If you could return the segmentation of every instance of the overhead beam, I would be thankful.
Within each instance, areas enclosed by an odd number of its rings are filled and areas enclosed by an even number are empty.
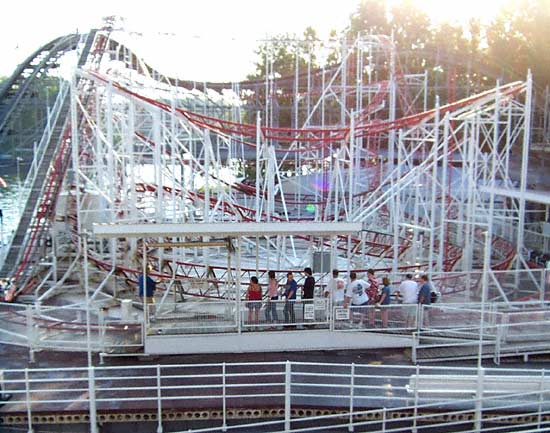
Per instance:
[[[483,192],[489,193],[493,192],[495,195],[513,198],[518,199],[522,198],[527,201],[532,202],[548,205],[550,205],[550,193],[543,191],[526,190],[525,193],[518,189],[514,189],[495,187],[493,188],[489,186],[483,186],[479,189]]]
[[[250,222],[234,222],[230,223],[192,223],[186,224],[170,223],[124,224],[120,223],[100,224],[93,224],[93,232],[97,237],[110,238],[183,237],[209,236],[213,237],[280,236],[321,236],[350,235],[359,233],[362,228],[362,223],[346,222],[266,222],[262,223]]]
[[[228,247],[229,243],[229,239],[225,241],[205,241],[177,242],[147,242],[147,247],[160,248],[174,248],[181,247],[185,248],[202,247]]]

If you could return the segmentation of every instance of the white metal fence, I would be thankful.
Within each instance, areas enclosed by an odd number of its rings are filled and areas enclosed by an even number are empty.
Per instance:
[[[135,320],[125,321],[109,317],[102,308],[88,311],[82,306],[38,306],[4,303],[0,303],[0,343],[19,345],[29,347],[32,355],[35,351],[47,349],[70,351],[86,351],[88,348],[93,351],[109,352],[140,349],[143,345],[143,323]]]
[[[481,304],[437,304],[423,308],[420,312],[419,321],[424,324],[415,331],[412,352],[412,362],[424,361],[480,357],[493,357],[495,363],[499,363],[502,356],[511,355],[526,355],[550,352],[550,309],[548,302],[526,302],[524,303],[491,303],[482,308]],[[421,352],[430,352],[427,356],[422,356]]]
[[[487,303],[482,309],[481,303],[445,304],[441,303],[420,307],[414,304],[394,304],[387,306],[352,306],[348,308],[337,306],[330,310],[325,298],[304,302],[297,300],[291,304],[284,301],[269,302],[253,301],[236,306],[234,302],[212,301],[150,305],[145,326],[141,316],[126,320],[109,316],[108,311],[98,308],[87,312],[82,306],[49,307],[0,303],[0,343],[13,344],[30,347],[31,355],[37,350],[94,351],[106,353],[124,353],[142,351],[144,334],[191,334],[265,332],[276,330],[315,329],[339,332],[379,332],[403,334],[414,334],[412,356],[414,362],[478,357],[480,346],[482,357],[492,357],[497,364],[504,355],[526,355],[550,352],[550,302]]]
[[[79,413],[88,415],[92,433],[97,431],[97,421],[106,413],[124,413],[138,410],[157,424],[157,433],[168,427],[173,411],[216,411],[218,419],[209,419],[209,427],[192,430],[197,425],[190,421],[184,431],[252,431],[262,425],[262,431],[284,432],[311,431],[337,431],[341,428],[351,431],[432,431],[435,427],[442,431],[510,431],[510,426],[526,431],[550,427],[550,381],[547,370],[392,366],[287,362],[266,363],[236,363],[75,368],[7,370],[2,371],[2,385],[4,392],[12,395],[3,413],[24,413],[29,432],[42,419],[44,413],[62,413],[68,409],[73,415]],[[230,417],[234,410],[271,407],[270,415],[243,423]]]

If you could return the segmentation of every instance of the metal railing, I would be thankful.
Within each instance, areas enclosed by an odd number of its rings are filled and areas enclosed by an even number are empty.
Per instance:
[[[176,334],[187,334],[221,332],[262,331],[275,329],[304,328],[327,329],[338,331],[361,330],[365,331],[382,330],[388,331],[413,330],[417,328],[419,311],[417,304],[399,304],[384,306],[351,306],[347,308],[336,306],[331,309],[327,298],[317,298],[309,300],[243,301],[239,309],[233,301],[215,301],[168,303],[148,305],[149,311],[147,328],[151,334],[167,333]]]
[[[547,370],[450,367],[426,367],[294,362],[287,361],[267,363],[232,363],[73,368],[4,370],[1,375],[3,392],[11,394],[12,398],[4,403],[8,412],[16,412],[26,420],[29,432],[45,413],[62,413],[69,408],[71,413],[88,415],[92,433],[97,432],[97,420],[104,413],[130,413],[138,408],[157,424],[157,432],[162,432],[171,422],[174,411],[215,411],[217,415],[208,420],[208,428],[190,429],[185,432],[228,431],[262,427],[262,431],[283,432],[307,431],[314,426],[316,431],[346,428],[352,431],[356,428],[370,427],[368,431],[429,431],[435,427],[444,431],[510,431],[510,427],[522,426],[522,432],[550,426],[550,381]],[[271,420],[244,423],[231,419],[231,411],[271,407]]]
[[[503,355],[526,355],[550,352],[550,304],[546,302],[502,303],[487,303],[483,310],[480,303],[458,304],[436,304],[420,307],[415,304],[393,304],[386,306],[336,306],[330,309],[326,298],[312,300],[288,302],[282,301],[244,301],[239,307],[232,301],[211,301],[150,304],[145,325],[142,314],[128,316],[123,320],[118,311],[111,317],[107,309],[95,306],[87,311],[84,306],[40,306],[0,303],[0,343],[28,346],[32,355],[37,350],[91,351],[109,353],[137,352],[143,349],[145,335],[172,334],[181,335],[283,331],[293,329],[312,329],[339,332],[378,332],[413,335],[412,358],[414,362],[478,357],[481,339],[482,357],[492,357],[497,364]]]
[[[480,357],[492,357],[495,363],[500,363],[501,356],[510,355],[525,355],[550,352],[550,310],[547,302],[530,303],[492,303],[482,310],[480,304],[435,305],[424,307],[420,312],[419,320],[422,324],[414,334],[412,352],[412,362],[425,361],[439,361],[447,359],[461,359]],[[437,353],[426,357],[418,356],[420,351],[431,351]]]
[[[31,359],[35,351],[42,350],[84,351],[89,350],[109,353],[124,350],[134,350],[143,347],[143,323],[135,320],[124,321],[120,319],[109,317],[102,308],[91,309],[88,313],[83,306],[66,306],[62,307],[40,306],[0,303],[0,343],[19,345],[28,347],[31,353]]]

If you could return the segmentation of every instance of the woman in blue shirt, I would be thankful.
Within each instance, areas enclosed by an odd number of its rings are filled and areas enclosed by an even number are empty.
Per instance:
[[[382,325],[384,328],[388,326],[389,312],[389,306],[391,302],[391,289],[390,287],[391,283],[388,277],[383,277],[382,282],[383,286],[381,290],[380,297],[377,303],[377,307],[382,306],[381,311]]]

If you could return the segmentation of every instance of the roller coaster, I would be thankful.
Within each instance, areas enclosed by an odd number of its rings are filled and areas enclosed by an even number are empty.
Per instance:
[[[55,39],[31,55],[0,88],[0,148],[29,161],[21,196],[22,215],[7,245],[2,245],[0,274],[7,286],[0,307],[0,342],[29,347],[30,352],[47,349],[89,352],[86,373],[71,369],[55,372],[29,369],[5,371],[2,381],[15,398],[0,413],[1,424],[33,424],[88,421],[94,433],[99,422],[157,420],[158,429],[182,416],[222,418],[225,432],[228,419],[255,412],[284,428],[355,429],[415,428],[478,431],[514,428],[518,424],[544,428],[549,424],[545,373],[455,369],[425,369],[390,366],[283,363],[253,364],[262,370],[254,384],[249,364],[211,364],[189,376],[189,366],[93,368],[90,352],[100,352],[100,357],[141,354],[235,352],[246,337],[262,339],[254,350],[290,350],[274,336],[273,323],[250,324],[242,314],[243,283],[255,275],[264,283],[269,269],[280,275],[312,265],[321,292],[332,269],[361,272],[371,268],[397,286],[405,273],[428,273],[443,299],[436,306],[417,309],[414,324],[405,323],[402,305],[391,305],[389,328],[378,320],[374,305],[366,313],[331,310],[321,296],[296,311],[306,328],[301,332],[288,332],[296,323],[282,323],[284,338],[303,350],[327,348],[383,347],[411,347],[412,362],[491,356],[498,365],[501,356],[550,352],[546,272],[534,251],[548,251],[550,196],[534,186],[532,165],[544,157],[550,143],[550,96],[527,78],[501,76],[494,86],[481,78],[487,69],[459,88],[455,82],[459,64],[450,57],[437,80],[448,83],[444,96],[428,72],[406,71],[404,56],[387,36],[365,36],[323,43],[338,61],[317,69],[311,60],[317,41],[287,41],[297,55],[294,76],[279,76],[272,57],[266,56],[265,78],[234,83],[198,83],[165,76],[123,43],[120,33],[104,29]],[[36,95],[67,53],[77,53],[71,78],[58,77],[46,109],[36,105]],[[160,291],[155,307],[136,299],[137,278],[150,264]],[[253,225],[266,228],[252,236],[218,237],[197,232],[203,227]],[[309,227],[351,222],[363,229],[351,234],[309,235]],[[197,227],[191,235],[149,235],[143,227]],[[140,236],[101,237],[98,227],[136,229]],[[292,233],[270,235],[273,227],[292,224]],[[129,396],[142,404],[139,415],[126,406]],[[32,109],[35,126],[21,128]],[[186,351],[173,352],[177,336]],[[226,383],[233,387],[242,391],[226,394]],[[233,426],[238,431],[250,431],[251,425]],[[443,386],[454,395],[440,398]],[[211,380],[219,375],[221,383],[214,389]],[[46,397],[50,406],[44,412],[40,405]],[[379,412],[380,397],[389,403]],[[143,308],[141,319],[131,312]],[[272,386],[285,388],[270,395]],[[268,401],[274,407],[257,409]]]
[[[407,73],[390,37],[369,35],[325,44],[341,60],[330,66],[300,70],[298,60],[294,77],[280,77],[273,68],[273,58],[266,58],[266,79],[236,83],[197,83],[164,76],[117,39],[116,32],[96,31],[56,39],[31,55],[1,88],[0,137],[11,131],[37,80],[56,66],[65,52],[76,51],[78,60],[72,81],[60,80],[58,94],[42,123],[43,134],[35,145],[24,187],[24,212],[5,252],[1,275],[10,284],[4,300],[45,304],[79,291],[85,268],[90,268],[93,301],[113,303],[133,297],[137,278],[142,271],[140,258],[145,256],[162,291],[179,290],[184,297],[234,299],[236,266],[231,264],[232,251],[209,244],[210,239],[98,239],[93,232],[93,224],[272,222],[362,222],[361,235],[315,239],[305,236],[244,238],[242,281],[255,274],[264,279],[269,269],[282,273],[311,265],[315,256],[328,258],[330,264],[316,269],[322,285],[329,268],[363,271],[371,267],[397,281],[407,272],[428,272],[446,299],[480,301],[482,278],[463,278],[473,271],[515,271],[503,277],[494,274],[487,284],[489,300],[507,302],[544,295],[544,283],[533,283],[526,236],[542,251],[546,241],[541,232],[525,234],[534,219],[543,219],[544,211],[531,218],[532,202],[549,205],[541,194],[528,202],[531,136],[548,139],[548,100],[533,118],[533,84],[530,77],[482,89],[479,82],[448,92],[449,101],[434,96],[428,73]],[[311,56],[311,41],[288,41],[301,56]],[[179,242],[197,242],[196,246],[172,247]],[[511,283],[523,290],[506,290]]]

